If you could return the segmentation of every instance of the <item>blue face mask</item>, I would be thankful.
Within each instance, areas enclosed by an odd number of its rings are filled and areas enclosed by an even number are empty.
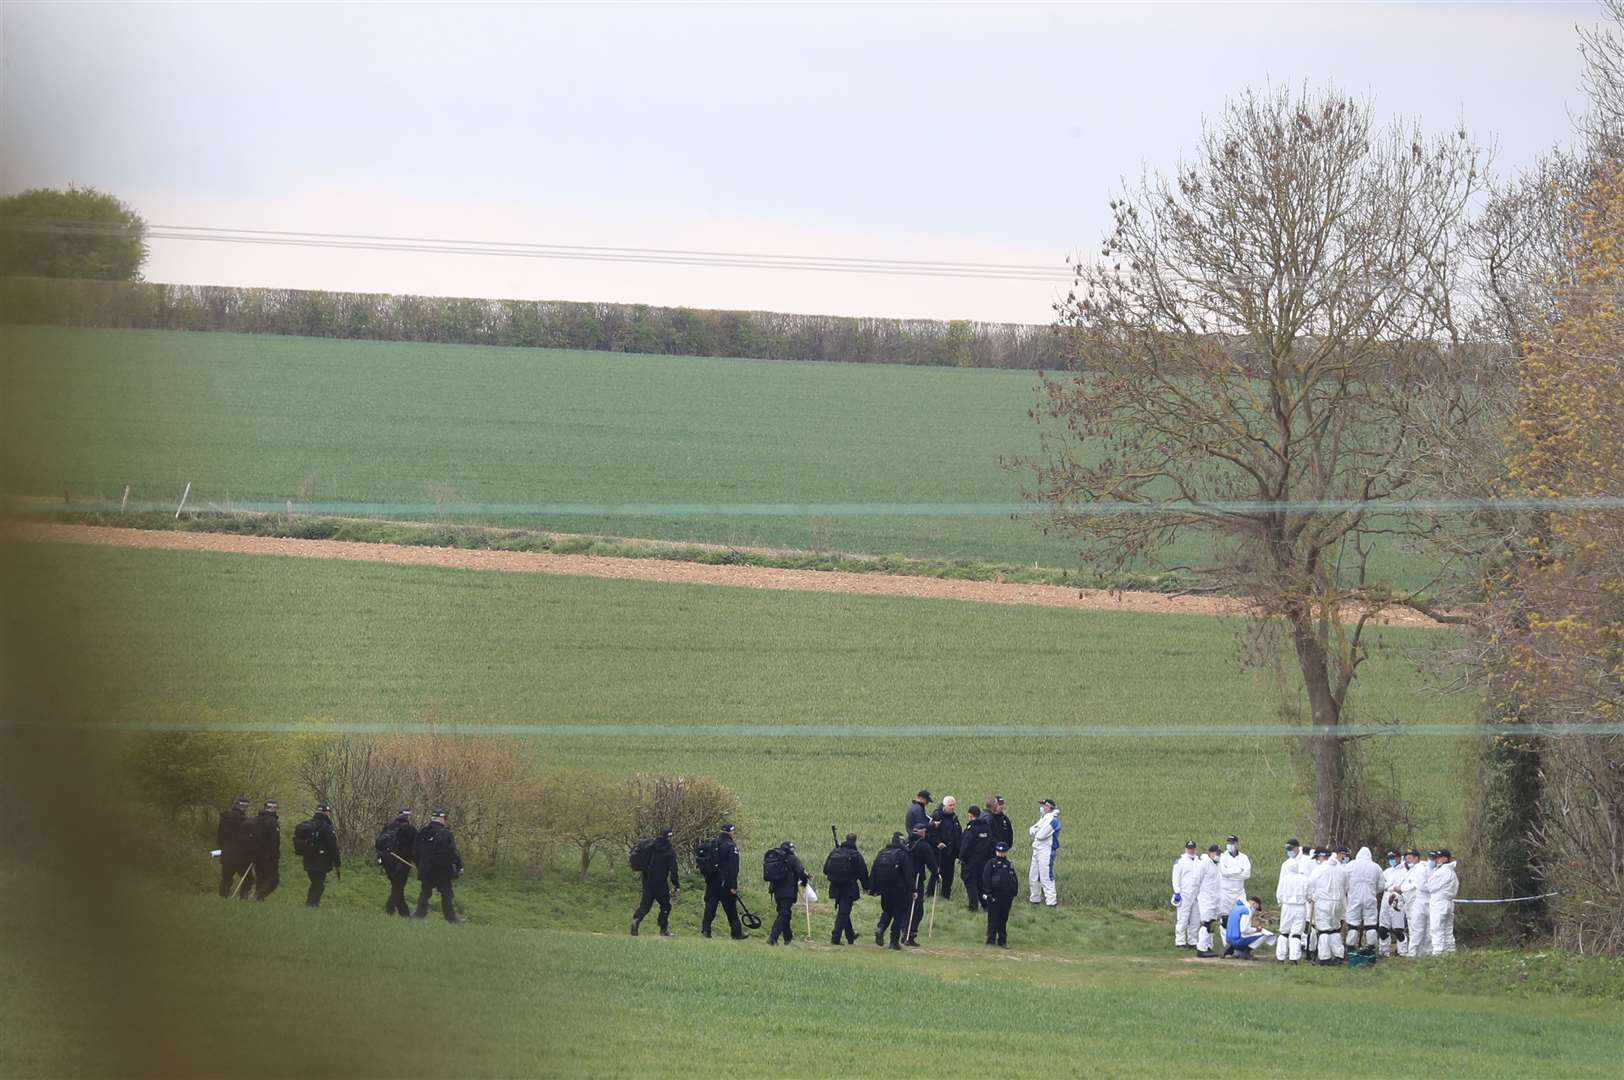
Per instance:
[[[1390,858],[1387,861],[1388,868],[1392,868],[1398,866],[1398,860]]]

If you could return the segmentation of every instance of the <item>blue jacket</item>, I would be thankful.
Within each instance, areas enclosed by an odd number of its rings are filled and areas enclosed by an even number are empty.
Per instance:
[[[1243,898],[1237,902],[1227,915],[1225,936],[1227,945],[1233,946],[1242,944],[1241,924],[1244,917],[1250,913],[1250,906],[1247,900]]]

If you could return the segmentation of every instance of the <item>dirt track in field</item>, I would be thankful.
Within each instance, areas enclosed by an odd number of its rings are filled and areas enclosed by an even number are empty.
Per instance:
[[[1115,592],[1048,585],[995,583],[891,575],[712,565],[664,559],[458,549],[344,541],[273,538],[197,532],[173,532],[72,525],[16,524],[4,530],[7,541],[92,545],[176,551],[196,551],[344,560],[471,570],[530,573],[774,590],[892,596],[1120,612],[1222,616],[1244,616],[1247,606],[1231,598],[1174,596],[1144,592]],[[1378,620],[1387,625],[1437,627],[1441,625],[1419,614],[1404,611]]]

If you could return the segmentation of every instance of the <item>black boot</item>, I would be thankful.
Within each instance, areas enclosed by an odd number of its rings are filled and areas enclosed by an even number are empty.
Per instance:
[[[629,931],[631,936],[638,936],[640,920],[635,918],[630,923],[630,927]]]

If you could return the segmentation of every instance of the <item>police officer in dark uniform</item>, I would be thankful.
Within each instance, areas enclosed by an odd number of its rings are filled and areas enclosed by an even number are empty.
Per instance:
[[[939,876],[939,866],[931,843],[927,838],[927,825],[920,824],[914,827],[912,840],[908,848],[915,874],[912,890],[913,894],[904,944],[918,948],[917,929],[923,918],[926,906],[927,889],[934,889]]]
[[[630,935],[637,936],[640,923],[657,901],[659,905],[658,923],[660,936],[670,938],[669,924],[672,902],[671,893],[681,889],[678,878],[676,852],[671,842],[672,828],[662,827],[657,830],[657,838],[649,850],[646,864],[642,872],[642,896],[630,922]]]
[[[341,860],[336,833],[331,819],[332,809],[327,803],[321,803],[316,807],[311,819],[306,824],[313,826],[303,858],[304,868],[310,881],[306,902],[307,907],[319,907],[325,888],[325,880],[328,873],[334,871],[341,873]]]
[[[245,823],[245,827],[251,827],[251,838],[248,845],[252,855],[252,870],[256,898],[262,902],[278,887],[281,849],[280,841],[279,804],[274,800],[267,800],[251,823]]]
[[[769,934],[768,945],[776,945],[780,937],[786,946],[793,941],[793,915],[796,899],[810,879],[804,865],[796,854],[793,842],[785,841],[779,848],[788,871],[778,881],[770,883],[770,890],[777,908],[777,916]]]
[[[447,812],[437,808],[431,815],[431,822],[417,833],[414,856],[420,887],[414,918],[426,918],[431,894],[438,889],[440,894],[442,914],[447,922],[456,923],[453,880],[463,872],[463,864],[452,832],[447,825]]]
[[[390,884],[390,893],[385,906],[385,914],[397,914],[402,917],[411,917],[411,910],[405,897],[405,889],[413,869],[412,856],[415,850],[418,831],[411,823],[412,807],[402,805],[397,816],[382,831],[378,861]]]
[[[880,896],[882,911],[875,930],[875,944],[883,947],[886,930],[890,928],[890,949],[901,950],[900,939],[907,926],[910,906],[913,901],[912,889],[916,876],[913,863],[908,853],[908,846],[901,833],[894,833],[886,848],[877,855],[870,876],[873,891]]]
[[[250,803],[247,795],[239,795],[230,808],[220,813],[217,831],[217,846],[220,850],[221,876],[218,891],[220,898],[230,898],[235,887],[240,898],[247,899],[252,895],[249,890],[237,888],[239,879],[246,874],[252,860],[252,852],[244,846],[244,825]]]
[[[1007,923],[1011,905],[1018,891],[1019,880],[1014,868],[1006,856],[1009,849],[1007,842],[999,841],[994,844],[992,857],[983,868],[981,886],[982,900],[987,912],[987,944],[1007,948]]]
[[[940,895],[943,900],[950,899],[962,833],[962,828],[956,813],[956,801],[952,795],[944,796],[942,803],[931,816],[932,829],[928,834],[939,865]]]
[[[994,844],[1001,842],[1008,848],[1014,848],[1014,832],[1013,825],[1005,812],[1005,801],[1001,795],[993,795],[987,800],[982,816],[987,819],[989,834]]]
[[[916,795],[906,810],[904,827],[906,836],[911,836],[915,827],[919,825],[929,826],[930,822],[929,806],[932,801],[930,791],[922,789]]]
[[[972,912],[978,911],[980,903],[980,883],[982,870],[992,853],[992,841],[989,830],[990,816],[982,812],[980,807],[972,805],[968,810],[969,820],[964,830],[959,849],[959,859],[962,871],[962,879],[968,899],[968,909]]]
[[[718,904],[728,918],[732,940],[743,940],[750,936],[743,928],[739,918],[737,894],[738,886],[739,856],[734,837],[735,825],[723,824],[715,842],[717,853],[717,872],[707,878],[701,933],[706,938],[712,937],[712,927]]]
[[[851,919],[852,908],[863,892],[870,889],[870,878],[867,865],[857,846],[858,836],[849,832],[844,841],[833,850],[825,863],[824,873],[830,884],[829,895],[835,904],[836,915],[830,944],[840,945],[844,934],[846,944],[855,944],[856,936]]]

